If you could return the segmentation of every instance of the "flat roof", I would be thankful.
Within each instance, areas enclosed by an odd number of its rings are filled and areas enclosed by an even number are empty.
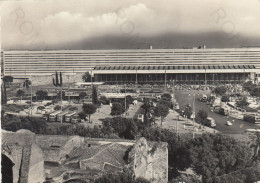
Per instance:
[[[177,65],[173,66],[97,66],[93,69],[96,70],[206,70],[204,69],[209,70],[228,69],[254,69],[257,68],[253,65],[206,65],[208,66],[204,65],[203,66],[199,65],[189,66],[185,65],[176,66]]]

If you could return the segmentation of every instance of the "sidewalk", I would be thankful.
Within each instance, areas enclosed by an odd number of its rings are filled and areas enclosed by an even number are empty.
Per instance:
[[[156,121],[156,124],[160,127],[170,129],[175,131],[178,130],[178,133],[192,133],[193,131],[193,121],[189,119],[187,123],[187,119],[181,116],[175,111],[170,111],[169,113],[163,122],[161,127],[161,122],[158,118]],[[209,133],[217,133],[218,131],[212,128],[206,127],[207,126],[201,127],[203,126],[195,122],[194,123],[195,129],[195,134],[201,134],[206,132]],[[178,121],[178,117],[179,115],[179,119]]]

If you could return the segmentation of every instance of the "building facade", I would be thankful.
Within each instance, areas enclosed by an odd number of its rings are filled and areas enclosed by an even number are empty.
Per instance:
[[[165,82],[170,83],[205,84],[224,83],[239,83],[249,79],[255,81],[260,72],[260,48],[225,48],[221,49],[145,49],[123,50],[63,50],[41,51],[2,51],[2,67],[4,75],[10,75],[16,78],[27,78],[31,76],[43,76],[52,75],[57,71],[67,74],[90,72],[96,81],[106,82],[111,84],[118,83],[118,84],[127,82],[134,83],[161,83]]]

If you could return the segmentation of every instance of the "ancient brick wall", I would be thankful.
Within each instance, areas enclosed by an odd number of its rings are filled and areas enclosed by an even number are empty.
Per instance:
[[[153,183],[167,183],[168,181],[168,152],[167,143],[161,142],[147,142],[145,138],[140,138],[133,147],[129,154],[131,168],[132,168],[134,173],[136,177],[142,177],[152,182]]]

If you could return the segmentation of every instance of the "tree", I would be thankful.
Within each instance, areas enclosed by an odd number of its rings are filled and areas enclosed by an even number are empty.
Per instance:
[[[241,142],[237,141],[231,137],[220,134],[204,134],[190,141],[187,147],[192,166],[192,168],[195,172],[197,174],[202,176],[202,182],[217,182],[218,177],[227,174],[246,168],[252,157],[252,152],[250,148]]]
[[[85,72],[83,76],[82,75],[82,80],[85,82],[90,82],[91,81],[90,77],[91,77],[89,73],[90,72]]]
[[[190,105],[188,104],[187,104],[184,109],[184,115],[188,118],[186,119],[190,119],[192,113],[192,109]]]
[[[143,101],[143,105],[140,107],[144,109],[144,123],[146,126],[150,126],[151,124],[151,122],[148,117],[150,115],[152,107],[153,107],[152,103],[148,98],[144,98]]]
[[[22,101],[22,97],[24,96],[25,92],[22,90],[18,90],[16,94],[17,97],[20,97],[20,101]]]
[[[167,105],[163,104],[161,104],[159,103],[155,108],[155,114],[157,117],[161,117],[161,124],[162,126],[162,122],[167,115],[168,115],[169,111],[169,107]]]
[[[38,90],[36,93],[36,95],[39,99],[40,97],[40,100],[46,99],[44,98],[48,96],[48,92],[43,90]]]
[[[32,82],[28,79],[26,79],[23,84],[23,88],[24,87],[27,89],[31,86]]]
[[[57,70],[55,74],[55,80],[53,77],[53,85],[56,87],[62,87],[63,83],[62,78],[62,74],[60,71],[60,78],[59,78]]]
[[[84,111],[80,111],[82,112],[78,113],[78,115],[80,119],[84,119],[85,121],[86,117],[86,113]]]
[[[103,96],[101,96],[99,100],[102,104],[107,105],[105,104],[109,104],[109,99],[108,101],[107,97]]]
[[[243,96],[242,100],[236,102],[236,105],[239,107],[243,108],[249,105],[249,103],[248,103],[246,98],[244,97]]]
[[[1,87],[1,91],[2,93],[1,98],[1,102],[2,104],[6,104],[7,102],[6,86],[7,82],[9,86],[12,81],[13,83],[13,77],[11,76],[4,76],[3,79],[3,83]]]
[[[80,92],[79,95],[79,100],[83,100],[87,95],[86,92]]]
[[[6,88],[6,84],[3,82],[1,86],[1,94],[2,92],[1,97],[1,104],[6,104],[7,102]]]
[[[197,121],[204,125],[206,123],[208,115],[206,111],[202,110],[199,110],[199,111],[196,116],[196,121]]]
[[[92,104],[83,104],[82,108],[84,112],[88,115],[89,119],[89,123],[90,122],[90,118],[91,114],[94,114],[95,113],[97,108],[96,105]]]
[[[167,105],[170,109],[172,106],[171,100],[169,100],[166,98],[161,98],[159,102],[157,103],[165,105]]]
[[[220,96],[224,95],[227,91],[226,87],[222,86],[218,87],[217,86],[214,90],[214,92],[215,94]]]
[[[133,98],[131,95],[127,95],[125,101],[126,99],[126,105],[128,109],[129,107],[130,106],[128,105],[133,104],[134,99]]]
[[[124,113],[125,111],[124,105],[123,107],[119,102],[116,102],[112,103],[111,111],[110,115],[115,116],[116,115],[120,115]]]
[[[243,89],[245,89],[247,91],[251,91],[254,86],[255,85],[251,82],[253,81],[248,81],[243,84]]]
[[[95,86],[93,86],[92,89],[92,102],[93,104],[97,104],[98,103],[97,94],[97,90]]]
[[[169,93],[164,93],[161,97],[161,98],[165,98],[166,100],[171,101],[172,97]]]
[[[4,75],[3,80],[6,84],[7,82],[9,86],[10,84],[11,83],[13,82],[13,77],[11,76],[5,76]]]
[[[230,102],[229,96],[225,95],[224,94],[221,98],[221,101],[224,102]]]

